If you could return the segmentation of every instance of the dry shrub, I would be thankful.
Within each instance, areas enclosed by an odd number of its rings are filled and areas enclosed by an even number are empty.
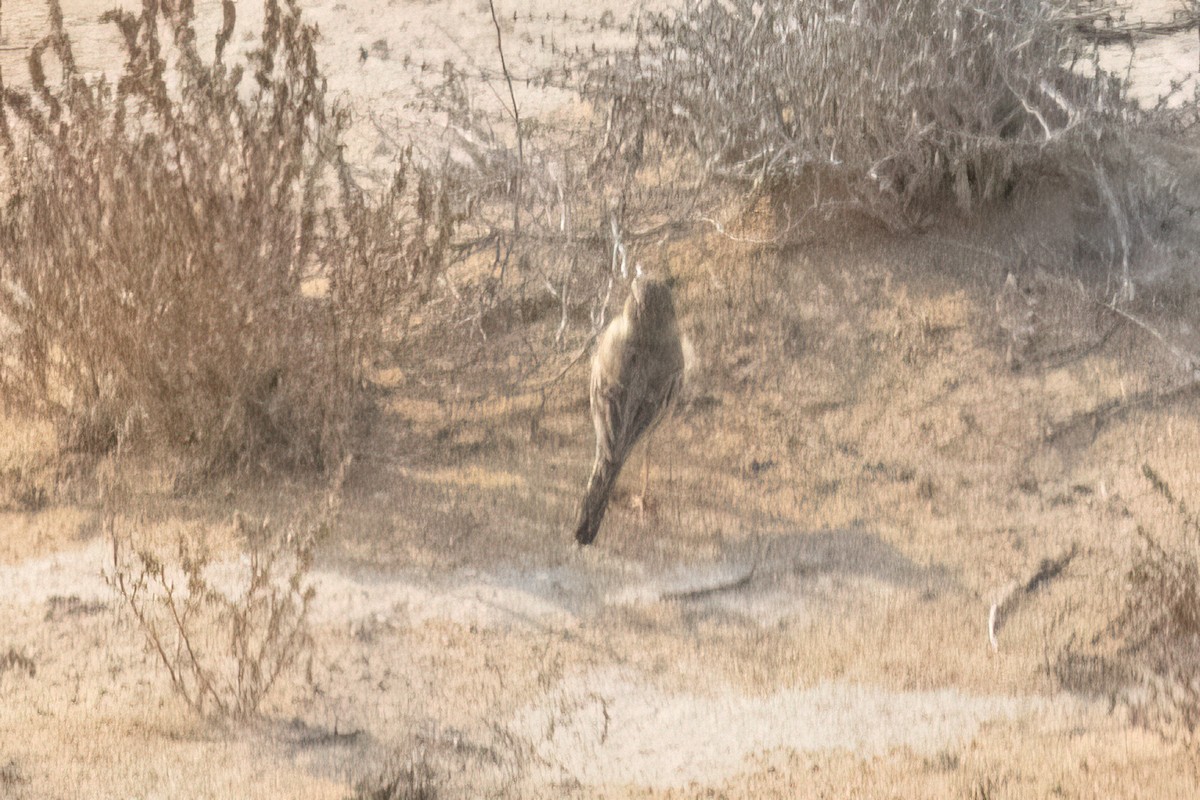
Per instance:
[[[349,800],[434,800],[443,794],[438,776],[424,759],[415,759],[404,763],[398,762],[390,764],[378,775],[358,782]]]
[[[36,665],[34,661],[22,652],[18,652],[15,648],[9,647],[6,653],[0,654],[0,674],[13,670],[23,673],[29,677],[34,677],[36,674]]]
[[[148,644],[170,676],[173,689],[190,708],[204,716],[243,718],[252,716],[280,677],[308,654],[312,645],[307,616],[315,591],[306,581],[316,544],[329,528],[326,520],[301,529],[273,530],[266,519],[254,526],[235,513],[234,534],[246,544],[247,556],[236,564],[214,562],[203,527],[196,527],[177,537],[175,552],[162,552],[138,539],[137,530],[110,518],[107,529],[113,545],[112,570],[104,577],[136,620]]]
[[[18,464],[0,469],[0,509],[18,511],[39,511],[47,504],[48,492],[44,477],[38,471]]]
[[[1179,524],[1182,544],[1166,545],[1140,525],[1138,531],[1142,546],[1126,575],[1127,593],[1122,610],[1109,626],[1108,633],[1120,642],[1121,655],[1141,678],[1141,690],[1132,694],[1130,703],[1135,719],[1167,736],[1193,742],[1200,726],[1200,521],[1182,499],[1177,498],[1164,479],[1146,464],[1142,471],[1156,492],[1170,505]]]
[[[199,51],[191,0],[145,0],[140,14],[113,10],[104,16],[122,33],[127,61],[116,83],[78,73],[56,0],[50,0],[52,30],[30,53],[31,91],[4,88],[0,112],[0,170],[9,189],[0,223],[1,312],[7,324],[0,367],[0,387],[10,408],[55,422],[64,447],[92,451],[147,442],[185,449],[207,467],[219,468],[267,453],[304,466],[339,462],[360,400],[365,366],[384,320],[402,318],[427,294],[456,218],[448,206],[446,184],[408,158],[383,198],[368,197],[355,186],[340,149],[348,115],[329,101],[314,49],[316,29],[303,23],[297,0],[267,0],[258,44],[241,64],[226,63],[225,49],[235,30],[234,3],[227,0],[211,59]],[[61,82],[51,82],[46,63],[51,54],[61,70]]]
[[[569,357],[561,351],[579,344],[578,322],[591,326],[611,290],[609,225],[602,215],[603,188],[587,174],[586,155],[592,148],[592,131],[577,125],[521,119],[519,138],[507,125],[497,125],[472,92],[470,74],[447,60],[437,83],[422,93],[422,100],[446,122],[436,141],[419,142],[424,161],[435,162],[455,193],[445,207],[450,215],[465,207],[472,210],[468,218],[457,212],[454,238],[444,240],[443,256],[455,265],[443,283],[449,296],[441,298],[437,310],[428,307],[409,347],[394,352],[403,370],[429,387],[449,381],[459,384],[467,373],[491,392],[519,391],[527,380],[556,373]],[[398,122],[383,119],[376,124],[382,131]],[[437,358],[424,358],[436,350]]]
[[[14,797],[20,797],[24,795],[16,793],[20,787],[26,785],[31,781],[26,777],[19,764],[15,759],[10,759],[0,767],[0,787],[5,788],[6,792],[12,792]]]
[[[785,193],[801,188],[812,203],[847,203],[899,227],[917,222],[933,203],[951,195],[964,210],[1005,194],[1018,176],[1050,161],[1047,156],[1068,147],[1085,147],[1120,106],[1122,88],[1097,69],[1088,48],[1074,33],[1071,7],[1065,2],[1015,4],[1002,0],[967,3],[956,0],[832,0],[799,4],[784,0],[693,0],[680,12],[652,16],[648,34],[632,53],[591,69],[585,93],[609,109],[609,156],[642,158],[651,136],[696,153],[711,174]]]
[[[1154,259],[1145,258],[1171,240],[1175,232],[1182,229],[1193,210],[1181,195],[1179,181],[1173,170],[1147,157],[1144,148],[1123,133],[1108,137],[1104,150],[1088,162],[1074,166],[1074,183],[1081,189],[1073,212],[1076,226],[1076,262],[1094,274],[1098,265],[1104,272],[1090,277],[1105,279],[1104,296],[1131,300],[1139,266],[1143,274],[1155,269]]]

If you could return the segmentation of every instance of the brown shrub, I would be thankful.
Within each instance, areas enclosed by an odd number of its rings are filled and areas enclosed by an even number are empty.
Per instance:
[[[53,30],[30,52],[31,90],[4,88],[0,112],[0,170],[10,188],[0,220],[0,310],[8,329],[0,346],[0,389],[9,408],[55,422],[63,447],[90,450],[149,443],[184,449],[212,469],[269,453],[302,466],[338,463],[362,395],[363,370],[384,319],[400,317],[427,294],[455,220],[444,184],[407,157],[393,187],[381,198],[368,197],[355,186],[340,149],[348,115],[329,101],[314,49],[316,30],[302,21],[296,0],[268,0],[259,43],[242,64],[227,64],[224,50],[235,28],[234,4],[227,0],[212,59],[198,52],[191,0],[145,0],[141,14],[113,10],[103,17],[121,30],[127,61],[116,83],[78,74],[56,0],[49,0]],[[46,62],[52,54],[61,69],[61,82],[50,82]]]
[[[1170,738],[1194,741],[1200,725],[1200,544],[1200,522],[1184,501],[1176,497],[1165,480],[1147,465],[1142,470],[1152,487],[1172,508],[1180,528],[1180,544],[1164,545],[1158,537],[1139,525],[1138,532],[1142,546],[1126,574],[1127,590],[1123,607],[1107,630],[1120,644],[1120,653],[1130,667],[1130,674],[1140,676],[1140,685],[1130,695],[1130,705],[1135,719]]]

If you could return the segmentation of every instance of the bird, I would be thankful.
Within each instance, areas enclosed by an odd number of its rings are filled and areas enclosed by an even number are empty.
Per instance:
[[[596,438],[595,461],[579,511],[574,536],[579,545],[590,545],[597,536],[615,482],[626,460],[639,440],[648,436],[676,404],[682,389],[685,361],[671,288],[663,280],[640,272],[634,279],[622,313],[610,323],[601,335],[592,360],[590,403]],[[648,479],[648,454],[645,474]]]

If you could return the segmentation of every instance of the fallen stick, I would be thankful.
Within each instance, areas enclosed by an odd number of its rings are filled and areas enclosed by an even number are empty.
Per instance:
[[[660,601],[690,601],[699,599],[723,592],[736,590],[746,587],[752,581],[758,565],[754,565],[747,573],[736,578],[709,586],[692,589],[661,593],[659,597]]]
[[[1032,575],[1025,582],[1013,581],[1002,590],[999,597],[990,607],[988,619],[988,638],[993,651],[998,651],[998,633],[1006,620],[1020,605],[1026,598],[1043,588],[1051,581],[1058,578],[1077,554],[1077,544],[1072,544],[1070,548],[1055,559],[1043,559]]]

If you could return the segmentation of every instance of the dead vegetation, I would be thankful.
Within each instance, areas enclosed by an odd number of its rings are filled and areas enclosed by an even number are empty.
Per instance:
[[[327,532],[326,522],[307,529],[273,530],[269,520],[249,524],[239,513],[234,515],[232,535],[246,553],[245,560],[231,570],[214,559],[206,530],[196,529],[176,533],[174,550],[163,550],[136,538],[148,526],[108,521],[112,560],[105,578],[144,633],[147,644],[167,673],[175,692],[195,713],[219,718],[245,719],[253,716],[283,674],[309,657],[311,645],[308,614],[314,591],[306,579],[317,543]]]
[[[1074,17],[1069,3],[1024,4],[1019,10],[1004,2],[965,4],[918,0],[900,3],[838,2],[797,5],[780,2],[689,2],[681,12],[650,16],[638,48],[591,72],[585,92],[608,112],[607,156],[637,158],[654,137],[694,152],[708,174],[798,200],[781,212],[783,226],[799,225],[810,212],[852,206],[900,228],[919,223],[932,208],[951,199],[965,211],[1006,195],[1014,182],[1090,152],[1098,133],[1124,109],[1121,84],[1094,66],[1094,51],[1064,22]]]
[[[29,656],[10,647],[3,655],[0,655],[0,675],[11,670],[22,673],[32,678],[36,675],[36,664]]]
[[[653,536],[639,527],[613,547],[623,556],[721,552],[749,530],[766,538],[880,522],[879,549],[938,565],[928,575],[961,572],[971,584],[978,566],[961,540],[993,531],[958,504],[995,511],[1012,527],[1013,551],[986,559],[1029,561],[996,607],[992,635],[1006,612],[1003,685],[1024,687],[1023,623],[1077,576],[1074,548],[1056,560],[1070,509],[1025,529],[1013,509],[1101,502],[1108,490],[1026,471],[1009,480],[996,448],[1053,450],[1074,420],[1094,438],[1111,409],[1132,407],[1111,385],[1101,405],[1078,410],[1070,367],[1104,348],[1120,321],[1079,343],[1080,326],[1063,315],[1065,289],[1004,330],[1021,345],[1022,373],[988,379],[987,345],[975,340],[990,321],[965,282],[940,295],[885,260],[824,272],[790,246],[827,236],[830,247],[920,228],[941,214],[1002,208],[1016,187],[1052,175],[1077,181],[1074,251],[1052,280],[1030,266],[1020,278],[1070,288],[1072,314],[1121,308],[1123,319],[1142,320],[1132,303],[1142,256],[1183,221],[1178,186],[1160,170],[1145,168],[1126,135],[1136,120],[1120,85],[1095,70],[1062,5],[768,1],[691,4],[678,15],[646,15],[635,51],[573,61],[599,114],[562,125],[530,118],[515,91],[500,91],[506,122],[496,124],[467,90],[468,72],[447,63],[435,101],[446,120],[445,151],[398,148],[399,170],[380,192],[358,187],[339,146],[349,118],[329,98],[298,3],[266,0],[267,20],[246,65],[227,62],[232,2],[210,59],[198,51],[192,4],[147,0],[141,13],[108,16],[126,38],[126,71],[114,82],[79,76],[55,8],[55,29],[34,51],[33,90],[2,90],[11,193],[0,222],[2,392],[12,411],[55,422],[62,449],[118,455],[145,447],[186,453],[206,478],[256,461],[328,468],[352,452],[372,461],[353,525],[236,516],[227,528],[193,520],[160,531],[157,521],[120,511],[123,495],[108,495],[109,581],[175,692],[197,715],[231,719],[261,715],[272,692],[312,657],[311,562],[336,529],[349,564],[466,564],[472,547],[490,557],[523,558],[524,535],[555,551],[561,486],[573,484],[581,365],[637,262],[674,272],[690,331],[702,345],[703,392],[688,410],[673,457],[689,447]],[[1197,565],[1144,531],[1145,551],[1129,573],[1130,602],[1113,628],[1126,659],[1144,666],[1140,718],[1155,728],[1194,731]],[[861,620],[803,678],[819,672],[940,686],[985,672],[972,651],[933,664],[901,662],[929,631],[921,622],[883,640]],[[665,620],[635,618],[646,638],[683,618],[691,660],[710,658],[693,640],[751,650],[741,631],[679,609],[760,583],[754,568],[706,588],[659,592]],[[358,785],[355,798],[441,797],[443,776],[416,759]],[[2,471],[8,508],[37,513],[56,500],[52,483],[23,464]],[[730,660],[769,687],[781,676],[765,673],[794,662],[786,626],[760,634],[792,661]],[[860,578],[835,546],[830,556],[780,562],[800,576]],[[975,598],[924,576],[926,594],[912,607],[898,583],[893,615]],[[378,380],[385,388],[387,434],[365,443],[354,431]],[[999,768],[962,788],[974,797],[1029,787]],[[54,597],[43,613],[56,626],[100,607]],[[437,669],[453,672],[457,630],[436,641]],[[1033,411],[1017,402],[1052,381],[1063,392]],[[490,8],[501,53],[514,45],[503,9]],[[869,216],[844,227],[819,227],[846,209]],[[1064,328],[1069,349],[1048,346],[1046,328]],[[861,399],[895,392],[901,410]],[[969,634],[986,650],[977,613]]]
[[[1175,531],[1154,532],[1139,524],[1137,531],[1141,545],[1126,574],[1126,598],[1118,616],[1111,622],[1107,634],[1115,638],[1130,674],[1139,680],[1128,699],[1135,720],[1169,738],[1180,739],[1194,745],[1200,722],[1200,592],[1200,522],[1185,500],[1177,496],[1165,479],[1148,465],[1143,465],[1143,475],[1175,519]]]
[[[126,64],[117,79],[79,75],[57,0],[49,0],[52,29],[29,53],[30,90],[4,88],[0,111],[0,165],[6,188],[0,232],[4,282],[0,305],[5,327],[0,383],[8,410],[55,422],[62,449],[96,453],[150,444],[185,452],[206,471],[269,455],[284,463],[321,466],[339,463],[363,400],[366,369],[384,323],[404,325],[412,308],[427,297],[457,219],[443,183],[407,157],[383,197],[368,197],[352,183],[340,149],[347,115],[328,98],[314,49],[316,30],[303,22],[296,0],[267,3],[264,26],[245,64],[228,63],[224,53],[236,27],[235,4],[227,1],[212,55],[200,53],[192,0],[146,1],[141,12],[112,11],[104,16],[123,36]]]
[[[360,781],[356,786],[349,800],[435,800],[444,795],[439,788],[438,777],[429,765],[420,760],[414,760],[407,763],[392,765],[373,779]]]

